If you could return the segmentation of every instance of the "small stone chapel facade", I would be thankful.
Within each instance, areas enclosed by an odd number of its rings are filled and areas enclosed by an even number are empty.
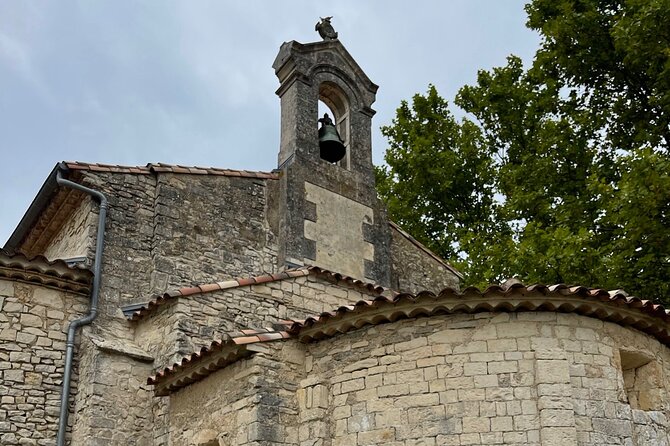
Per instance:
[[[324,41],[304,44],[293,41],[282,44],[273,66],[280,82],[281,134],[278,167],[272,173],[156,164],[134,167],[67,162],[58,163],[0,254],[0,445],[54,445],[63,412],[65,445],[211,446],[238,445],[387,445],[408,446],[520,444],[543,445],[668,445],[670,342],[668,311],[658,305],[617,292],[569,286],[525,286],[513,281],[483,290],[458,286],[462,275],[389,220],[375,190],[371,150],[372,107],[377,88],[332,32]],[[319,99],[328,105],[347,153],[334,164],[321,158],[316,125]],[[68,324],[90,313],[93,293],[100,296],[94,320],[77,331],[68,404],[60,409]],[[68,186],[62,178],[103,194],[109,204],[102,205],[86,191]],[[95,249],[98,232],[104,233],[102,249]],[[91,272],[97,257],[101,265],[97,277]],[[98,231],[101,211],[106,230]]]

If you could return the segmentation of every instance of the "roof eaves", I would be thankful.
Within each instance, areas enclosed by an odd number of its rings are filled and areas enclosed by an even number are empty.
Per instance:
[[[246,286],[258,285],[266,283],[311,275],[323,278],[332,283],[343,282],[347,285],[374,296],[383,294],[396,295],[396,291],[385,288],[377,284],[366,282],[335,272],[315,266],[307,266],[277,273],[243,278],[239,278],[213,283],[181,288],[167,292],[161,295],[156,295],[149,301],[143,304],[136,304],[122,308],[125,316],[132,321],[140,320],[159,306],[179,297],[183,297],[236,288]]]
[[[0,250],[0,277],[51,287],[83,295],[89,295],[93,275],[91,271],[78,265],[70,266],[65,260],[55,260],[51,261],[42,256],[29,258],[22,254],[9,254]]]
[[[306,342],[336,335],[368,325],[390,322],[400,319],[437,314],[470,313],[489,311],[514,312],[519,311],[551,311],[580,314],[636,328],[655,337],[670,346],[670,312],[658,304],[619,293],[612,295],[605,290],[559,285],[551,286],[537,285],[525,286],[516,284],[509,287],[493,285],[482,291],[471,286],[461,292],[448,288],[438,295],[428,292],[423,292],[416,295],[402,294],[392,297],[380,296],[373,300],[366,300],[300,321],[295,321],[289,331],[302,341]]]
[[[61,163],[57,163],[42,185],[40,189],[23,216],[19,223],[10,236],[4,245],[4,249],[10,251],[15,251],[19,246],[39,217],[42,211],[50,201],[58,189],[56,178],[57,171],[64,167]]]
[[[157,372],[147,379],[147,384],[155,386],[156,394],[160,396],[166,395],[203,378],[243,358],[259,352],[268,352],[261,344],[291,338],[291,334],[285,331],[275,331],[271,329],[261,329],[257,330],[245,330],[241,332],[231,333],[227,339],[213,341],[207,346],[203,347],[198,351],[186,356],[176,363]]]

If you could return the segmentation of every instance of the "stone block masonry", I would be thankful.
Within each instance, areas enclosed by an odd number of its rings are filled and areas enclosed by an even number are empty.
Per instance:
[[[370,325],[315,342],[303,343],[295,339],[265,343],[255,356],[234,363],[170,395],[171,437],[187,444],[210,445],[222,444],[313,445],[390,445],[394,446],[514,444],[525,445],[668,445],[667,396],[668,350],[654,338],[633,329],[579,315],[544,312],[505,313],[451,314]],[[655,370],[664,378],[650,382],[661,395],[658,406],[645,410],[632,408],[624,382],[620,351],[634,351],[651,362],[625,363],[625,367],[659,365]],[[209,411],[197,405],[209,394],[217,396]]]
[[[154,423],[152,412],[153,394],[145,381],[152,368],[152,358],[145,354],[131,349],[127,342],[121,343],[111,340],[104,340],[86,337],[81,343],[79,351],[79,374],[88,378],[79,381],[76,394],[74,398],[77,417],[72,433],[72,446],[93,444],[100,446],[126,445],[131,446],[153,446],[153,428]]]
[[[45,446],[54,444],[57,429],[67,327],[71,320],[79,317],[87,311],[87,298],[57,290],[19,282],[0,280],[0,442],[3,446],[22,445],[36,445]],[[71,410],[70,421],[76,423],[76,416]],[[76,373],[73,380],[73,388],[77,385]]]
[[[97,208],[89,196],[83,196],[81,203],[76,208],[73,213],[67,221],[53,237],[50,241],[43,255],[50,259],[66,259],[78,257],[83,257],[89,260],[89,265],[92,265],[94,240],[97,221]]]
[[[339,286],[313,275],[289,279],[177,298],[164,304],[136,323],[135,340],[139,346],[151,353],[157,359],[154,365],[156,369],[171,365],[182,357],[210,344],[213,339],[222,339],[229,333],[251,328],[271,327],[278,321],[288,319],[304,319],[344,305],[349,305],[365,299],[373,299],[377,294],[369,294],[355,286],[344,285]]]
[[[272,346],[267,353],[261,353],[249,359],[245,359],[212,374],[210,378],[181,389],[170,397],[169,411],[170,425],[170,444],[207,446],[211,445],[268,446],[291,446],[299,444],[298,437],[312,435],[299,425],[295,385],[287,377],[299,380],[304,379],[304,347],[298,343],[281,346]]]
[[[315,248],[313,263],[318,266],[360,279],[365,279],[365,261],[374,262],[374,245],[365,240],[363,228],[365,224],[371,225],[373,221],[373,213],[372,209],[357,202],[318,186],[305,182],[306,200],[315,205],[315,211],[314,220],[304,220],[304,237],[314,242]]]
[[[210,283],[232,277],[276,272],[276,240],[266,213],[268,189],[268,183],[276,180],[219,176],[166,174],[161,174],[157,176],[153,223],[152,257],[155,269],[152,273],[152,292],[163,292],[168,289],[198,283]]]
[[[394,224],[391,224],[391,234],[392,238],[391,249],[391,255],[393,274],[391,287],[402,292],[417,293],[423,291],[430,291],[437,293],[446,288],[460,289],[459,277],[445,263],[434,256],[429,254],[425,249],[421,249],[411,237]]]
[[[307,345],[306,369],[309,379],[301,384],[302,396],[308,388],[320,400],[329,399],[322,409],[322,418],[310,416],[310,409],[301,412],[301,422],[311,426],[326,419],[328,425],[321,438],[331,440],[333,445],[430,445],[509,444],[542,445],[669,444],[664,404],[649,411],[632,410],[625,392],[618,348],[623,347],[644,352],[660,364],[663,376],[668,376],[668,350],[653,338],[625,327],[571,314],[542,313],[484,314],[438,316],[428,319],[414,319],[370,327]],[[667,395],[666,380],[659,391]]]

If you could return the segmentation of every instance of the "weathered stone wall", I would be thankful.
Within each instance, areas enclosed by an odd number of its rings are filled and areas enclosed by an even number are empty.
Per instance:
[[[254,408],[252,387],[253,379],[263,372],[258,368],[254,369],[247,361],[241,361],[217,372],[204,380],[180,390],[171,396],[170,413],[170,445],[218,445],[216,437],[222,437],[226,444],[245,444],[248,440],[247,426],[253,419],[252,413]]]
[[[411,242],[395,228],[391,227],[391,234],[392,238],[391,249],[393,274],[392,275],[392,287],[401,292],[417,293],[425,290],[437,293],[446,288],[459,289],[459,278],[451,271],[423,250]]]
[[[219,281],[232,276],[255,275],[264,272],[273,272],[276,259],[276,245],[273,234],[266,219],[266,180],[261,179],[205,175],[163,174],[154,175],[99,172],[85,172],[73,180],[103,192],[109,200],[103,263],[99,326],[115,325],[114,330],[128,337],[133,336],[119,310],[122,305],[145,300],[153,293],[179,286]],[[49,255],[55,258],[70,256],[71,246],[92,246],[97,222],[97,206],[88,198],[71,218],[59,235],[48,248]]]
[[[266,180],[217,176],[160,174],[156,175],[95,172],[84,172],[71,179],[103,192],[109,200],[102,271],[99,315],[91,327],[90,335],[132,344],[134,337],[134,327],[127,322],[119,309],[122,305],[145,300],[155,292],[162,292],[171,287],[222,280],[228,277],[274,271],[275,253],[274,236],[266,220]],[[79,412],[80,421],[75,432],[77,441],[85,445],[95,438],[103,444],[143,444],[154,423],[164,423],[165,405],[159,401],[153,406],[156,417],[152,419],[152,392],[146,393],[143,386],[152,366],[145,363],[132,364],[128,356],[104,353],[91,346],[81,351],[86,379],[72,395]],[[87,197],[46,250],[50,258],[63,258],[91,254],[97,226],[97,204]],[[165,350],[181,349],[184,354],[187,350],[173,335],[160,340]],[[117,414],[125,421],[112,431],[109,426],[111,419],[104,416]],[[138,415],[134,407],[144,412],[146,419]],[[164,441],[159,432],[156,445]],[[125,391],[113,391],[114,387]]]
[[[14,445],[52,445],[56,439],[65,351],[65,341],[69,321],[81,316],[87,311],[87,298],[48,288],[0,279],[0,409],[0,444],[7,446]],[[77,387],[76,374],[73,378],[73,390]],[[69,420],[77,419],[72,412]]]
[[[365,264],[374,262],[374,244],[365,239],[366,227],[370,227],[373,223],[373,210],[369,207],[327,189],[305,182],[305,199],[313,208],[313,215],[308,215],[304,222],[304,237],[314,245],[313,259],[302,259],[306,262],[362,280],[366,278]]]
[[[151,175],[98,173],[86,173],[78,182],[98,190],[105,194],[109,202],[107,216],[101,278],[100,309],[98,318],[94,323],[94,327],[102,327],[114,331],[118,337],[132,339],[132,333],[120,310],[120,306],[140,300],[146,300],[151,290],[151,273],[153,269],[152,254],[154,233],[153,210],[155,198],[155,178]]]
[[[128,445],[133,446],[153,446],[153,418],[152,413],[153,391],[146,383],[146,379],[151,373],[151,363],[146,360],[141,361],[130,356],[126,352],[102,350],[87,338],[82,344],[79,354],[79,375],[86,378],[79,381],[78,391],[75,397],[75,406],[78,416],[72,432],[72,445],[94,444],[98,446]],[[109,345],[114,345],[115,341],[110,341]]]
[[[178,391],[170,396],[170,444],[194,446],[247,445],[262,445],[273,446],[298,444],[298,428],[295,386],[287,377],[300,380],[304,375],[304,347],[296,343],[274,343],[268,344],[271,354],[259,353],[249,359],[242,360],[212,374],[204,379]]]
[[[73,174],[71,180],[100,191],[106,196],[109,202],[106,224],[102,277],[100,318],[95,324],[107,323],[111,320],[121,320],[118,311],[119,305],[146,297],[150,291],[152,264],[151,257],[154,231],[153,212],[156,184],[155,177],[150,175],[97,172],[85,172]],[[49,244],[43,253],[49,258],[65,258],[84,255],[92,257],[95,246],[99,205],[86,195],[81,204]]]
[[[197,283],[210,283],[232,277],[275,272],[277,242],[266,219],[266,204],[267,184],[265,179],[218,176],[173,174],[159,174],[155,207],[156,214],[153,256],[155,269],[152,279],[153,291],[162,292],[167,289]]]
[[[46,257],[51,260],[58,259],[67,259],[77,257],[82,257],[91,258],[95,242],[94,241],[95,236],[98,216],[97,207],[89,196],[85,195],[83,200],[69,219],[47,245],[43,254]]]
[[[574,314],[541,313],[481,314],[474,315],[452,315],[410,320],[370,327],[308,345],[306,371],[310,377],[309,386],[320,398],[316,405],[327,424],[310,441],[332,439],[332,445],[501,444],[562,445],[624,444],[649,445],[668,444],[667,387],[670,359],[669,349],[653,338],[631,329]],[[631,409],[624,383],[620,350],[642,352],[656,367],[657,378],[648,381],[658,396],[654,410]]]
[[[312,276],[307,276],[255,285],[247,286],[177,298],[163,305],[136,323],[136,343],[156,358],[156,367],[160,368],[173,363],[183,356],[210,344],[215,339],[222,339],[226,334],[244,329],[270,327],[282,319],[302,319],[373,297],[352,286],[344,284],[339,286]]]
[[[94,172],[86,172],[71,178],[75,181],[102,192],[110,202],[107,214],[98,317],[85,331],[87,337],[113,338],[119,343],[132,343],[133,330],[120,310],[121,305],[146,299],[151,290],[151,273],[153,269],[152,252],[154,240],[154,210],[156,183],[155,177],[150,175]],[[144,392],[142,387],[152,367],[145,364],[137,365],[127,371],[128,359],[122,355],[101,353],[89,343],[85,343],[75,357],[82,360],[82,378],[71,394],[77,413],[76,421],[71,419],[70,424],[77,427],[73,432],[73,444],[91,444],[94,438],[101,444],[143,444],[118,439],[129,438],[134,429],[134,437],[142,441],[151,430],[151,419],[142,419],[140,423],[130,408],[130,404],[144,411],[148,418],[151,414],[150,403],[153,397],[151,392]],[[97,218],[98,204],[89,201],[93,225],[90,242],[92,248],[97,230]],[[117,431],[110,431],[108,413],[121,416]],[[111,391],[109,370],[114,370],[114,376],[123,392]],[[55,257],[63,257],[63,251],[58,251],[55,244],[51,249]],[[65,238],[60,246],[68,246]]]

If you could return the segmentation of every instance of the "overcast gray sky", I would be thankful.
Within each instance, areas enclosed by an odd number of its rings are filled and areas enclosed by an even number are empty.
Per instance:
[[[3,169],[0,185],[0,243],[4,244],[54,165],[62,159],[138,166],[154,162],[268,171],[275,168],[279,141],[279,100],[274,93],[279,84],[270,66],[282,42],[296,40],[303,43],[320,40],[313,28],[319,16],[331,15],[341,41],[379,88],[374,122],[373,159],[381,164],[386,143],[377,128],[390,123],[401,100],[426,90],[430,82],[450,101],[460,86],[475,82],[477,70],[503,65],[509,53],[530,61],[540,38],[526,28],[522,0],[408,0],[364,1],[359,0],[209,1],[67,1],[0,0],[0,153]]]

